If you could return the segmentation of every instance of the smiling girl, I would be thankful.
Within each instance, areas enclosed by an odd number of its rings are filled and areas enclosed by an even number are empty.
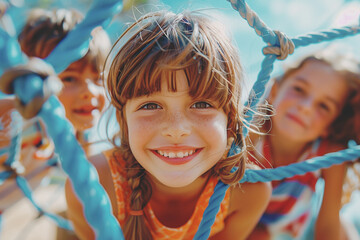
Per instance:
[[[237,185],[245,170],[246,148],[245,141],[241,135],[243,126],[241,102],[242,70],[236,49],[218,24],[199,14],[186,12],[177,14],[164,11],[146,15],[133,24],[118,40],[108,58],[109,64],[106,74],[106,85],[112,105],[116,108],[116,116],[121,130],[116,136],[120,138],[120,145],[91,159],[97,168],[101,181],[111,200],[113,212],[124,232],[126,239],[193,239],[218,179],[232,186],[227,192],[211,229],[210,239],[244,239],[250,233],[264,210],[270,195],[270,185],[263,183]],[[95,235],[84,218],[82,205],[74,194],[70,182],[66,184],[69,218],[73,221],[76,232],[81,239],[94,239]],[[230,157],[226,156],[233,141],[242,145],[242,152]],[[235,166],[240,166],[236,172],[229,171]]]
[[[106,57],[110,49],[111,45],[110,40],[106,32],[100,28],[95,28],[92,33],[92,39],[89,45],[89,49],[84,57],[72,63],[62,72],[58,76],[64,85],[58,96],[65,109],[67,119],[71,122],[75,129],[78,141],[82,144],[87,144],[89,141],[86,130],[90,129],[98,123],[100,116],[105,104],[105,94],[102,81],[100,78],[100,73]],[[58,9],[52,10],[34,9],[29,15],[27,22],[18,38],[22,51],[29,57],[46,58],[51,52],[83,18],[82,14],[76,10]],[[90,149],[85,148],[89,153]]]
[[[255,146],[253,153],[261,167],[266,168],[279,167],[337,151],[346,147],[349,140],[359,140],[360,135],[358,118],[360,106],[359,102],[360,86],[360,71],[356,61],[344,55],[339,55],[334,52],[325,51],[320,54],[308,57],[301,61],[297,67],[288,70],[273,84],[268,100],[274,107],[275,113],[265,125],[264,131],[268,134],[259,138],[254,137],[253,141]],[[341,229],[339,214],[345,170],[344,164],[279,181],[272,182],[273,191],[271,200],[255,231],[251,235],[253,239],[301,239],[305,229],[311,218],[311,199],[315,191],[315,185],[320,176],[325,182],[324,195],[315,226],[315,239],[341,239],[345,236]]]

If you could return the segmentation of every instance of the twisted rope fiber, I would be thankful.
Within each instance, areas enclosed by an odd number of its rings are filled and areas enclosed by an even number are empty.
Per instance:
[[[309,34],[292,38],[292,40],[296,47],[300,47],[307,46],[311,44],[319,43],[325,41],[329,41],[355,35],[360,33],[360,26],[347,26],[340,28],[336,28],[329,30],[326,31],[322,31],[318,33],[309,33]]]
[[[249,182],[253,183],[258,182],[267,182],[275,180],[280,180],[298,175],[302,175],[303,174],[321,169],[330,167],[333,165],[338,165],[350,160],[355,160],[360,157],[360,145],[352,146],[347,149],[336,152],[326,154],[322,156],[312,158],[303,162],[295,163],[287,166],[283,166],[271,169],[254,170],[250,169],[246,170],[244,177],[240,181],[240,183]]]
[[[56,151],[60,157],[64,171],[67,173],[72,181],[76,193],[80,198],[84,206],[86,218],[95,231],[97,238],[102,239],[123,239],[123,235],[115,217],[112,215],[108,197],[99,182],[96,170],[87,160],[84,153],[73,134],[73,129],[70,123],[60,117],[65,115],[63,108],[56,98],[53,95],[44,105],[40,113],[46,125],[52,127],[48,129],[56,147]],[[122,1],[107,1],[103,2],[99,0],[95,2],[84,19],[56,48],[48,57],[46,61],[52,65],[57,73],[63,71],[72,62],[85,55],[88,44],[90,33],[95,26],[104,25],[110,21],[109,17],[121,9]],[[17,95],[24,103],[28,103],[25,99],[31,99],[32,91],[36,91],[35,86],[28,86],[26,90],[22,88],[21,84],[16,84],[21,77],[15,80],[15,94],[22,91],[24,95]],[[28,81],[32,82],[37,77],[29,75]],[[97,15],[98,11],[102,13],[102,17]],[[104,11],[105,7],[110,11]]]
[[[245,2],[244,0],[228,0],[231,4],[234,9],[234,10],[238,11],[242,18],[243,18],[248,22],[249,26],[253,28],[255,30],[256,34],[260,36],[263,40],[265,42],[270,44],[271,45],[275,46],[279,44],[277,40],[276,34],[269,28],[267,26],[257,15]]]
[[[320,163],[310,164],[309,163],[313,162],[309,160],[305,162],[299,163],[295,166],[290,165],[282,167],[280,170],[273,169],[257,170],[247,170],[243,178],[240,182],[253,182],[278,180],[297,175],[296,167],[301,171],[313,171],[317,168],[321,168],[333,162],[329,160]],[[250,9],[244,0],[228,0],[234,9],[238,11],[240,14],[263,40],[271,46],[278,47],[280,46],[280,50],[285,48],[281,48],[278,35],[274,33],[271,29],[267,27],[263,21],[259,18],[255,12]],[[273,65],[275,61],[275,55],[271,54],[272,55],[265,55],[257,80],[254,84],[248,102],[246,103],[252,110],[258,104],[265,91],[265,86],[270,79],[270,75],[273,69]],[[203,217],[196,234],[196,239],[207,239],[210,234],[210,230],[225,194],[223,183],[219,181],[218,184],[222,187],[220,191],[214,193],[209,202],[209,206],[205,210]],[[293,43],[295,47],[305,46],[323,41],[327,41],[348,36],[351,36],[359,33],[359,26],[347,27],[339,28],[317,34],[312,34],[293,39]],[[342,159],[341,162],[360,157],[360,149],[355,149],[354,158],[348,158],[349,156],[342,157],[341,155],[344,151],[338,152],[339,156],[335,156],[338,160]],[[254,111],[248,111],[246,114],[247,121],[250,123],[253,117]],[[245,136],[249,133],[246,127],[243,132],[244,136]],[[217,209],[216,213],[213,209]]]

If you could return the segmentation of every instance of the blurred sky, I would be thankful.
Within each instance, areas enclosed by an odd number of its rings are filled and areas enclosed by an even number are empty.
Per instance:
[[[254,10],[267,26],[273,29],[279,30],[285,33],[290,37],[294,37],[347,24],[359,24],[360,5],[360,1],[338,0],[253,0],[247,1],[250,8]],[[134,15],[139,15],[139,12],[157,9],[166,8],[176,12],[186,9],[193,10],[204,9],[205,13],[215,17],[227,27],[234,39],[238,47],[246,73],[247,81],[247,87],[250,89],[257,76],[263,56],[261,51],[265,44],[252,28],[250,28],[245,20],[234,10],[229,2],[225,0],[187,0],[182,1],[178,0],[137,0],[135,2],[146,3],[141,6],[137,6],[138,9],[132,8],[126,12],[118,15],[107,29],[113,41],[118,37],[125,28],[125,23],[131,21]],[[48,8],[59,7],[76,8],[85,13],[93,0],[64,0],[60,1],[48,0],[7,0],[16,5],[8,10],[10,18],[14,20],[15,29],[18,33],[27,18],[21,16],[26,16],[28,10],[35,7],[41,7]],[[296,58],[307,53],[323,47],[330,43],[325,43],[297,49],[295,53],[284,61],[279,61],[275,64],[274,75],[281,72],[282,67]],[[345,40],[338,40],[331,43],[341,44],[341,49],[352,52],[355,56],[360,56],[360,51],[358,46],[360,41],[360,37],[350,37]]]

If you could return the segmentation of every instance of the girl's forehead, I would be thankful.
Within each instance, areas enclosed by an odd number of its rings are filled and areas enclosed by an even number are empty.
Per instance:
[[[312,85],[316,86],[320,85],[327,86],[324,84],[329,82],[341,85],[345,83],[345,79],[338,73],[329,65],[320,61],[316,61],[313,60],[306,62],[303,66],[296,70],[290,75],[290,79],[297,81],[300,81],[309,85]]]
[[[165,93],[170,91],[173,87],[172,85],[175,85],[176,87],[176,91],[174,92],[181,93],[188,93],[189,91],[189,80],[183,70],[178,70],[180,71],[176,71],[171,74],[163,75],[162,79],[161,80],[161,93]]]
[[[302,67],[293,73],[289,80],[289,84],[295,83],[303,86],[307,89],[311,90],[310,93],[314,96],[320,97],[324,97],[341,105],[341,104],[346,97],[348,93],[348,88],[347,83],[343,76],[335,71],[331,66],[322,62],[318,61],[310,61],[305,63]]]

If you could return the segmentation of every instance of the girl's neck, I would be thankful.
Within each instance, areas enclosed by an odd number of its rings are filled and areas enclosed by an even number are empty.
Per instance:
[[[175,188],[169,187],[162,184],[153,177],[149,176],[152,187],[152,194],[150,202],[152,208],[154,213],[159,221],[163,224],[168,227],[175,228],[182,226],[187,223],[195,211],[196,205],[208,181],[209,177],[200,177],[193,182],[189,185],[185,187]]]
[[[303,154],[309,149],[310,143],[306,143],[302,142],[292,141],[286,138],[282,138],[282,137],[273,133],[269,133],[271,134],[267,136],[265,136],[268,140],[270,145],[272,162],[276,167],[279,166],[287,165],[298,161]]]
[[[175,187],[169,187],[161,183],[153,176],[149,176],[152,187],[152,198],[151,196],[152,201],[163,202],[165,203],[170,201],[175,202],[184,202],[193,200],[198,199],[208,180],[208,176],[200,177],[193,182],[189,186],[173,188]]]

